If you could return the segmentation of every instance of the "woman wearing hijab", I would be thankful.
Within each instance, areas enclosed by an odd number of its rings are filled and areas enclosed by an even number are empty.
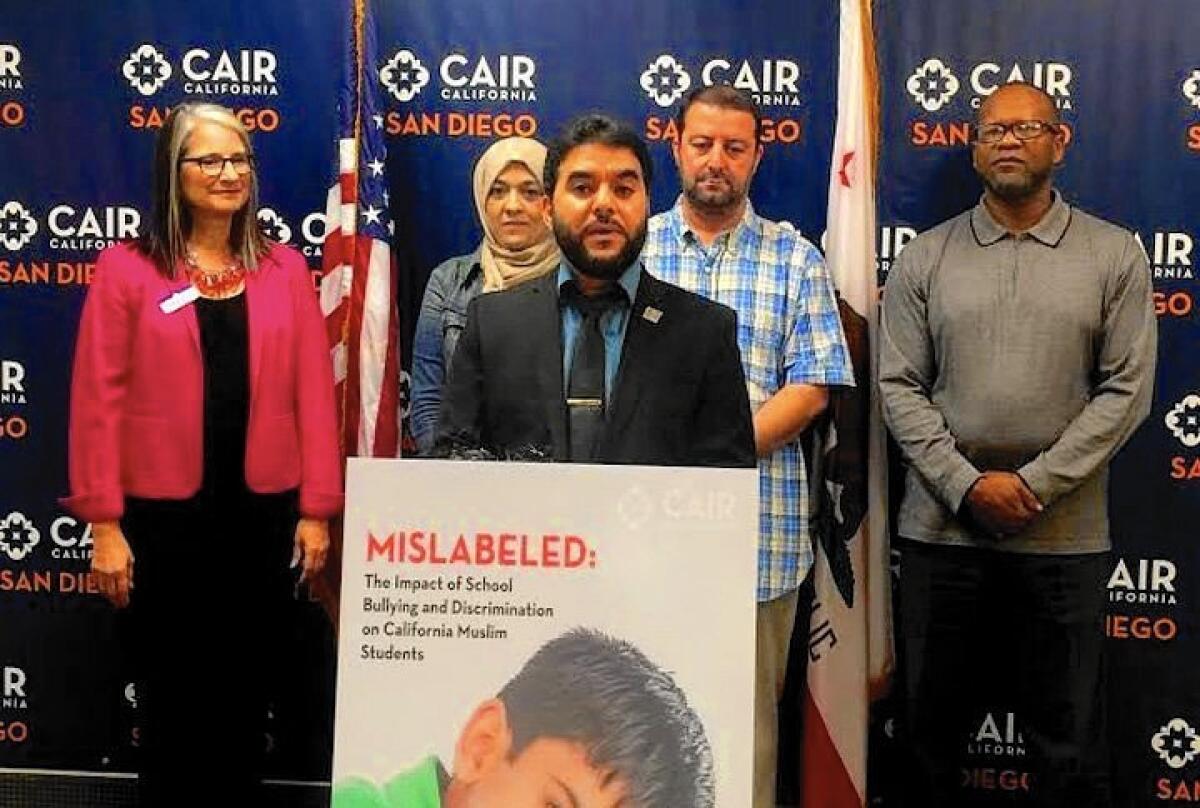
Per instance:
[[[515,137],[498,140],[483,153],[473,169],[474,204],[485,236],[476,252],[448,259],[433,270],[427,284],[414,339],[412,386],[411,427],[421,452],[428,452],[434,441],[445,375],[465,322],[468,303],[480,293],[509,289],[557,269],[561,257],[549,225],[548,199],[541,183],[547,148],[534,139]]]
[[[71,387],[69,445],[70,495],[62,504],[93,527],[93,571],[100,591],[118,608],[128,607],[140,718],[139,805],[150,807],[253,803],[260,781],[272,673],[277,639],[297,582],[312,578],[323,566],[329,541],[327,521],[342,509],[342,485],[331,366],[324,325],[304,259],[297,251],[265,239],[258,225],[257,161],[244,126],[230,110],[213,104],[189,103],[177,105],[166,118],[155,147],[152,223],[140,241],[107,248],[99,256],[80,322]]]

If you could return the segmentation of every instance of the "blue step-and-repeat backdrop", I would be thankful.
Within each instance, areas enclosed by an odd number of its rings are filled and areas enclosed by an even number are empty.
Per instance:
[[[65,489],[66,400],[77,317],[98,249],[141,232],[148,207],[152,141],[169,107],[191,97],[233,107],[251,131],[261,165],[264,227],[308,255],[316,283],[325,229],[324,200],[334,172],[335,105],[350,4],[347,0],[93,3],[5,0],[0,7],[0,768],[125,773],[137,741],[137,696],[122,655],[122,623],[93,590],[89,532],[55,504]],[[1196,676],[1200,555],[1190,539],[1200,497],[1200,411],[1193,260],[1200,216],[1189,203],[1200,168],[1200,28],[1187,0],[1163,0],[1141,7],[1113,0],[992,3],[985,0],[878,0],[875,10],[881,84],[880,276],[913,234],[975,203],[980,191],[968,160],[967,126],[980,99],[1011,77],[1033,82],[1054,95],[1074,135],[1059,183],[1070,201],[1137,231],[1152,261],[1162,355],[1153,414],[1117,462],[1113,480],[1115,553],[1106,626],[1111,653],[1114,761],[1119,806],[1200,800],[1200,681]],[[573,113],[599,107],[629,119],[650,141],[657,165],[652,208],[666,209],[678,191],[668,146],[675,104],[688,87],[726,81],[750,91],[764,107],[766,156],[752,193],[758,211],[821,238],[835,105],[836,1],[614,0],[603,7],[549,0],[379,1],[379,58],[371,72],[385,105],[377,124],[387,133],[389,190],[402,280],[398,294],[407,348],[427,272],[444,258],[472,250],[480,237],[470,196],[471,162],[494,138],[515,134],[546,138]],[[274,699],[269,743],[274,776],[299,780],[327,778],[333,665],[331,632],[316,605],[298,602],[288,625],[297,676]],[[1018,804],[1027,797],[1019,732],[990,745],[965,783]],[[885,724],[873,763],[881,773],[903,760],[894,722]],[[981,732],[1010,725],[1000,704],[993,715],[980,715]],[[238,660],[232,659],[218,689],[238,687]],[[885,775],[875,796],[890,805]]]

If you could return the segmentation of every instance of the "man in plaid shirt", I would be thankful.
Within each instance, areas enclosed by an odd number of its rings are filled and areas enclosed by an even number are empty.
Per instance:
[[[853,375],[832,286],[819,250],[788,226],[758,217],[747,199],[749,185],[762,156],[760,112],[747,94],[728,86],[700,87],[685,98],[677,118],[678,139],[672,147],[684,192],[673,208],[652,218],[643,255],[644,266],[658,277],[733,308],[738,314],[738,340],[751,403],[760,473],[760,495],[754,808],[775,806],[778,706],[788,665],[788,650],[799,607],[808,614],[813,588],[805,584],[813,559],[807,474],[799,437],[827,406],[829,385],[853,386]]]

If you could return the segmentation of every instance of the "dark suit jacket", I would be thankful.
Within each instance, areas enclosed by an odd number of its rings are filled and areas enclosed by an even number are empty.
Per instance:
[[[750,408],[736,338],[736,315],[731,309],[654,278],[643,270],[624,338],[621,361],[610,398],[606,428],[598,447],[598,462],[627,464],[750,467],[756,464]],[[556,272],[514,289],[478,296],[470,304],[466,326],[452,362],[441,409],[437,452],[445,453],[450,447],[480,447],[502,456],[525,456],[532,447],[555,460],[567,461],[569,446],[563,386],[563,350]],[[644,316],[648,306],[662,313],[656,323]]]

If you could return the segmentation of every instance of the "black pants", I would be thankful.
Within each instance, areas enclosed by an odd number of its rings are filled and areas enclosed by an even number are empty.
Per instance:
[[[277,639],[294,580],[289,566],[296,518],[295,494],[255,495],[247,492],[223,497],[200,496],[184,502],[129,499],[122,524],[134,554],[134,584],[128,616],[135,663],[140,731],[139,799],[143,808],[234,804],[259,794],[269,686],[282,673],[273,665],[280,657]]]
[[[910,541],[903,545],[899,618],[906,689],[905,708],[908,739],[913,755],[905,786],[905,806],[1031,805],[1100,808],[1110,805],[1109,760],[1103,722],[1102,673],[1104,579],[1110,565],[1109,554],[1025,555],[980,549],[929,545]]]

